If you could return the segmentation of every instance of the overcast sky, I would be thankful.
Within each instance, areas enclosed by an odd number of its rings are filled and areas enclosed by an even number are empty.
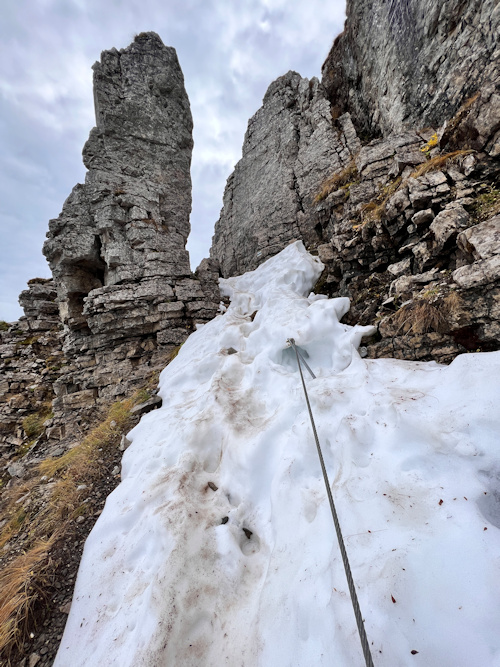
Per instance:
[[[57,217],[74,184],[84,181],[85,172],[80,153],[94,123],[91,67],[104,49],[126,47],[138,32],[152,30],[158,33],[166,45],[175,47],[183,70],[194,121],[192,232],[188,243],[193,271],[209,250],[214,224],[219,216],[225,182],[239,158],[248,120],[260,106],[267,87],[275,78],[292,69],[309,78],[317,76],[333,40],[344,26],[345,0],[141,0],[2,0],[0,14],[0,232],[0,318],[11,322],[23,314],[16,300],[30,278],[51,276],[41,250],[50,218]]]

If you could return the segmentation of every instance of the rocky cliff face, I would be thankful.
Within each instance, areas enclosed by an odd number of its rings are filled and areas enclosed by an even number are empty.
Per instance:
[[[88,171],[84,184],[75,186],[58,219],[50,221],[44,251],[53,273],[53,280],[33,279],[19,298],[26,315],[17,323],[0,329],[0,398],[0,453],[3,470],[20,477],[26,462],[36,465],[42,448],[44,455],[59,454],[76,444],[105,406],[117,398],[129,397],[167,364],[171,354],[187,337],[196,324],[212,319],[219,305],[218,266],[213,260],[203,260],[195,275],[191,273],[186,243],[190,228],[191,186],[192,119],[182,74],[174,48],[166,47],[155,33],[141,33],[127,49],[106,51],[94,66],[94,89],[96,122],[82,153]],[[12,466],[12,461],[21,459],[25,463]]]
[[[50,455],[56,471],[61,454],[80,443],[102,417],[101,410],[116,398],[129,397],[168,362],[169,356],[196,325],[214,317],[219,301],[219,261],[225,277],[252,269],[299,237],[326,265],[315,291],[352,299],[348,323],[376,324],[378,331],[361,352],[368,357],[386,356],[446,362],[461,352],[500,348],[500,188],[498,33],[499,9],[492,0],[448,0],[438,5],[427,0],[350,0],[345,31],[336,41],[323,69],[323,83],[290,72],[269,86],[261,108],[249,122],[241,160],[228,181],[209,259],[191,275],[186,247],[191,203],[190,161],[192,120],[177,57],[153,32],[139,35],[128,49],[106,51],[94,68],[96,123],[82,154],[88,170],[85,184],[75,186],[58,219],[52,221],[44,249],[55,280],[34,279],[19,298],[27,316],[0,331],[0,460],[5,487],[0,495],[5,518],[0,518],[3,566],[34,547],[36,519],[53,503],[54,478],[40,475],[37,465]],[[61,515],[61,548],[47,547],[51,580],[64,583],[49,590],[45,626],[62,627],[79,558],[68,561],[67,542],[80,549],[108,493],[119,480],[119,443],[122,432],[159,401],[149,386],[149,401],[139,399],[122,425],[108,418],[108,450],[96,449],[97,474],[91,481],[74,476],[75,495]],[[56,628],[48,641],[45,631],[23,645],[40,651],[40,665],[50,665],[58,643]]]
[[[496,0],[447,0],[437,3],[431,0],[352,0],[347,3],[347,17],[344,32],[337,37],[323,67],[323,81],[329,100],[342,112],[349,111],[358,130],[363,136],[386,135],[410,127],[440,126],[455,115],[465,100],[470,100],[473,108],[469,116],[468,140],[470,148],[500,151],[498,131],[500,127],[499,58],[500,9]]]
[[[332,179],[323,199],[316,208],[330,242],[318,246],[318,253],[327,266],[319,290],[331,295],[349,296],[352,304],[348,322],[377,324],[378,333],[368,344],[364,353],[371,357],[385,356],[410,359],[448,362],[461,352],[498,349],[500,337],[500,272],[498,262],[498,236],[500,232],[500,192],[497,186],[500,167],[498,161],[483,153],[463,150],[451,152],[434,147],[426,157],[428,145],[421,134],[407,132],[365,145],[356,157],[356,171],[348,183],[342,183],[342,172]]]
[[[243,146],[243,155],[228,180],[224,195],[224,205],[217,223],[210,256],[219,262],[224,276],[238,274],[254,268],[287,245],[291,240],[301,238],[313,243],[321,237],[321,229],[316,229],[312,214],[312,205],[318,183],[334,169],[341,169],[349,164],[360,145],[348,114],[332,121],[331,108],[317,79],[307,80],[292,71],[271,84],[264,98],[262,107],[249,122]]]
[[[290,73],[271,85],[261,108],[250,122],[243,146],[243,157],[228,180],[221,217],[216,225],[211,255],[220,261],[224,275],[233,275],[254,267],[295,238],[302,238],[310,250],[318,253],[328,268],[316,290],[352,299],[350,322],[378,323],[379,334],[368,343],[365,355],[448,361],[463,351],[498,349],[500,332],[498,251],[495,239],[498,234],[500,132],[499,11],[490,0],[448,0],[438,6],[425,0],[354,0],[348,3],[345,31],[337,38],[323,67],[323,86]],[[372,135],[385,136],[369,141]]]
[[[88,171],[84,185],[77,185],[66,202],[59,218],[51,221],[44,251],[52,270],[57,291],[61,318],[65,328],[65,351],[72,363],[66,374],[56,385],[56,410],[86,407],[101,398],[105,400],[125,394],[150,371],[165,364],[165,354],[184,341],[195,323],[212,319],[217,307],[217,267],[206,266],[202,272],[203,285],[191,272],[185,246],[190,229],[191,187],[192,117],[181,71],[174,48],[165,47],[156,33],[141,33],[127,49],[103,52],[100,62],[94,65],[94,93],[97,125],[91,132],[83,151],[83,159]]]
[[[42,425],[51,415],[51,403],[54,398],[53,385],[59,375],[63,360],[62,345],[55,288],[52,280],[34,279],[20,295],[20,302],[26,314],[20,321],[0,333],[0,471],[2,462],[11,476],[19,476],[24,466],[20,463],[12,463],[11,458],[20,451],[25,453],[36,444],[37,439],[44,429]]]
[[[68,330],[68,346],[81,347],[82,339],[90,333],[105,333],[121,338],[134,327],[154,330],[160,320],[156,300],[167,302],[174,297],[174,281],[191,276],[185,244],[188,236],[191,201],[190,165],[192,146],[192,119],[181,72],[174,49],[163,46],[158,36],[148,33],[138,37],[131,46],[120,52],[115,49],[102,54],[101,62],[94,65],[94,93],[97,125],[92,131],[83,151],[84,163],[89,170],[84,185],[77,185],[66,202],[59,218],[50,222],[48,237],[43,249],[54,275],[59,299],[61,318]],[[107,328],[98,315],[99,305],[107,297],[119,316],[120,305],[124,315]],[[123,310],[127,302],[134,307]]]

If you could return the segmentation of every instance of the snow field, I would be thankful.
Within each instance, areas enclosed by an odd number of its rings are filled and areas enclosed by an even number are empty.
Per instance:
[[[73,667],[80,665],[297,667],[364,664],[355,621],[293,350],[285,342],[293,336],[318,379],[304,375],[376,667],[500,665],[500,450],[499,439],[500,353],[464,354],[449,365],[361,359],[356,350],[369,327],[348,327],[339,321],[350,305],[347,299],[329,299],[309,294],[323,267],[298,241],[251,273],[222,281],[222,289],[232,299],[228,311],[194,333],[159,378],[163,407],[145,416],[128,437],[133,441],[123,458],[122,477],[86,543],[71,611],[55,665]]]

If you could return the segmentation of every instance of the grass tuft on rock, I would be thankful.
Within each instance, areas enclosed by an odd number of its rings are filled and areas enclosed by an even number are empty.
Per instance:
[[[431,332],[440,332],[445,324],[446,320],[439,307],[425,298],[421,299],[417,299],[399,309],[391,318],[392,322],[397,328],[397,335],[406,334],[423,334]]]
[[[412,178],[417,178],[424,175],[429,172],[442,170],[443,168],[459,159],[475,152],[472,150],[457,150],[455,151],[436,156],[419,165],[411,175]]]
[[[358,175],[358,170],[353,159],[348,166],[333,175],[323,183],[319,192],[314,199],[314,203],[318,203],[325,199],[331,193],[355,181]]]
[[[54,533],[50,538],[37,540],[35,544],[26,552],[14,559],[0,574],[0,653],[8,658],[11,648],[22,643],[29,623],[30,616],[36,603],[44,597],[44,587],[50,567],[50,550],[58,536]]]
[[[74,519],[89,512],[89,505],[83,502],[88,494],[88,490],[109,474],[106,462],[112,460],[122,435],[135,423],[130,409],[142,400],[143,394],[140,390],[130,398],[116,403],[109,408],[102,421],[78,444],[59,457],[49,458],[39,464],[34,475],[24,484],[18,485],[7,491],[2,504],[2,515],[9,520],[0,533],[0,548],[16,537],[21,530],[27,535],[23,544],[24,552],[14,557],[0,572],[0,664],[10,664],[10,656],[14,648],[22,644],[33,624],[32,612],[37,602],[41,600],[49,577],[55,573],[55,566],[50,557],[51,549],[61,540],[69,541],[74,531]],[[31,498],[44,491],[48,477],[50,492],[41,509],[33,510],[29,502],[23,507],[25,498]]]

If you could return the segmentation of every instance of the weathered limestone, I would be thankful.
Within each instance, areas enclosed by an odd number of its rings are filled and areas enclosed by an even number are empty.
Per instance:
[[[317,79],[307,80],[292,71],[271,83],[263,101],[263,105],[249,122],[243,146],[243,156],[228,180],[224,195],[224,203],[220,218],[215,227],[211,256],[219,261],[223,276],[238,274],[255,268],[263,261],[279,251],[295,238],[301,238],[316,243],[321,240],[321,228],[315,229],[311,214],[318,184],[333,171],[347,166],[361,146],[347,113],[332,123],[330,106]]]
[[[460,234],[457,241],[460,248],[468,258],[472,257],[472,263],[462,266],[454,271],[453,278],[460,287],[469,288],[487,285],[491,283],[498,282],[500,274],[500,214],[488,220],[469,228]]]
[[[35,278],[29,281],[28,286],[28,290],[23,291],[19,297],[19,302],[25,313],[25,317],[20,320],[21,327],[26,327],[30,331],[46,331],[58,327],[60,322],[58,307],[56,300],[57,293],[52,279]]]
[[[380,323],[378,336],[368,345],[367,355],[450,361],[460,351],[498,349],[500,324],[498,297],[500,274],[498,254],[489,243],[488,256],[481,257],[468,240],[469,229],[477,228],[478,239],[492,233],[491,216],[498,212],[498,184],[500,148],[500,80],[499,57],[500,11],[494,0],[446,0],[438,5],[430,0],[349,0],[344,33],[336,39],[322,70],[322,85],[290,73],[271,84],[261,109],[250,121],[243,147],[243,156],[227,183],[222,212],[216,227],[210,256],[219,259],[225,276],[251,269],[295,238],[302,238],[310,250],[317,252],[327,267],[317,289],[331,296],[350,296],[352,304],[349,321],[370,324],[377,318]]]
[[[81,345],[81,336],[113,329],[114,336],[125,337],[128,329],[146,328],[141,333],[150,333],[162,326],[157,305],[172,298],[175,281],[190,276],[189,260],[185,245],[189,231],[191,196],[190,166],[192,146],[192,118],[181,72],[174,49],[164,46],[157,34],[140,34],[127,49],[103,52],[101,62],[94,65],[94,91],[97,127],[92,130],[83,151],[84,163],[89,168],[84,185],[77,185],[66,202],[59,219],[51,221],[44,250],[56,280],[62,321],[74,335],[68,341],[68,347]],[[108,319],[112,326],[106,327],[98,313],[109,293]],[[125,307],[128,318],[118,317]]]
[[[484,149],[497,156],[500,151],[499,134],[500,122],[499,58],[500,10],[496,0],[447,0],[437,3],[431,0],[352,0],[347,3],[347,18],[343,33],[337,37],[322,69],[322,82],[333,105],[337,106],[340,113],[349,111],[356,127],[362,135],[388,135],[408,127],[440,126],[446,121],[452,125],[448,129],[456,133],[461,123],[462,129],[456,138],[462,146],[466,138],[471,148]],[[465,102],[462,118],[454,117]]]
[[[50,421],[51,403],[54,397],[53,384],[60,374],[64,360],[55,288],[52,280],[37,278],[29,282],[28,289],[22,292],[19,299],[26,315],[18,322],[14,323],[5,331],[0,331],[0,475],[3,466],[10,465],[9,460],[23,448],[36,447],[38,437],[43,430],[43,424],[46,420]],[[22,471],[22,466],[18,465],[16,475]]]
[[[500,270],[498,242],[498,210],[500,198],[497,187],[500,164],[485,153],[441,155],[438,146],[433,150],[434,158],[406,168],[396,177],[390,158],[391,149],[395,154],[394,162],[402,145],[427,152],[424,137],[415,145],[405,143],[411,136],[406,134],[373,141],[362,149],[357,158],[359,184],[350,187],[349,196],[338,199],[333,192],[315,208],[330,242],[319,247],[318,251],[327,268],[318,289],[332,296],[350,296],[352,303],[347,319],[348,323],[378,324],[378,334],[367,344],[366,355],[370,357],[387,356],[420,360],[451,361],[459,352],[500,349]]]
[[[65,335],[64,349],[71,363],[55,385],[56,398],[54,405],[56,417],[71,410],[80,410],[127,394],[155,369],[163,367],[170,351],[185,340],[196,323],[205,322],[213,317],[218,306],[218,268],[203,274],[204,285],[191,274],[186,244],[190,229],[191,187],[192,119],[182,74],[174,48],[165,47],[156,33],[141,33],[127,49],[105,51],[93,68],[96,123],[83,150],[83,159],[88,171],[84,185],[76,185],[65,204],[59,218],[51,221],[44,250],[53,273]]]

